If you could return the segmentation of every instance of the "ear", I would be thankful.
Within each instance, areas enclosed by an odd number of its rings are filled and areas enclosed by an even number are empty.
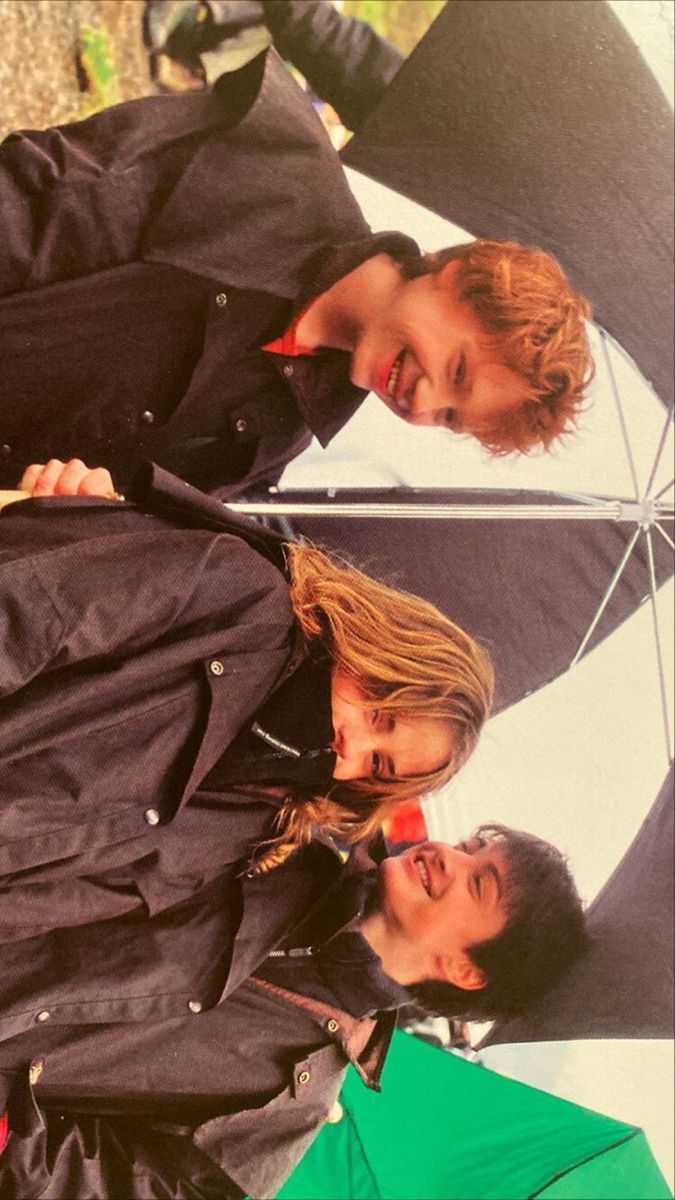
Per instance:
[[[439,271],[435,273],[434,278],[437,284],[446,290],[453,291],[455,287],[455,281],[461,265],[460,259],[453,259],[444,265]]]
[[[449,983],[465,991],[480,990],[486,986],[486,978],[482,970],[466,955],[458,955],[456,956],[437,956],[436,963],[436,978]]]

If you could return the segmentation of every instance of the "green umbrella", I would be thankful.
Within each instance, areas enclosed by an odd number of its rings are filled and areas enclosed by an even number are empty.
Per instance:
[[[564,1200],[663,1200],[672,1197],[641,1130],[507,1078],[400,1032],[394,1037],[380,1095],[366,1089],[351,1070],[341,1096],[344,1116],[335,1124],[327,1124],[276,1200],[446,1200],[518,1200],[530,1197]]]

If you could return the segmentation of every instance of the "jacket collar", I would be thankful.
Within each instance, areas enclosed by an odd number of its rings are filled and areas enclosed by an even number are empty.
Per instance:
[[[342,862],[338,853],[322,842],[315,841],[293,853],[287,862],[265,874],[251,877],[244,875],[241,879],[242,914],[226,982],[221,997],[221,1001],[259,967],[273,949],[296,930],[324,901],[326,889],[342,872]]]
[[[349,376],[350,355],[343,351],[327,348],[314,355],[286,355],[270,352],[270,358],[278,372],[285,374],[292,367],[292,387],[297,405],[307,425],[324,448],[356,411],[368,392],[351,383]],[[407,257],[419,255],[419,248],[413,240],[400,233],[383,233],[340,244],[322,248],[309,261],[294,311],[294,317],[312,300],[371,257],[384,252],[399,261]]]

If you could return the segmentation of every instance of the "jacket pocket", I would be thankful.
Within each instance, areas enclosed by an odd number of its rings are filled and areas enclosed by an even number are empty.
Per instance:
[[[340,1091],[347,1063],[339,1047],[332,1043],[295,1061],[286,1087],[262,1107],[248,1109],[206,1122],[195,1131],[194,1142],[256,1200],[271,1200],[319,1132]]]

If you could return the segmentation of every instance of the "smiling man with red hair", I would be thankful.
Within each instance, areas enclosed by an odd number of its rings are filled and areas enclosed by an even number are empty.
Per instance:
[[[218,81],[212,92],[147,97],[105,110],[82,122],[42,132],[15,133],[0,146],[0,358],[0,487],[15,487],[28,463],[76,457],[111,470],[122,491],[139,459],[151,459],[203,489],[228,497],[274,484],[287,462],[308,445],[313,433],[325,447],[372,390],[401,418],[475,436],[493,453],[544,447],[573,425],[592,367],[583,323],[590,309],[549,255],[514,244],[482,240],[427,257],[402,233],[372,234],[348,186],[342,166],[306,96],[272,51]]]

